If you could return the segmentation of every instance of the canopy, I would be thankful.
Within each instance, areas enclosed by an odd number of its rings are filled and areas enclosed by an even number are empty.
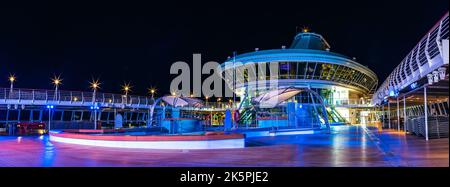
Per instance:
[[[260,108],[272,108],[285,101],[293,97],[301,92],[303,90],[296,88],[282,88],[284,89],[273,90],[265,93],[253,99],[253,101],[258,103]]]
[[[194,98],[190,97],[186,97],[170,96],[165,96],[161,98],[163,99],[162,100],[168,104],[175,107],[182,107],[186,106],[199,107],[203,106],[203,102],[199,99]]]

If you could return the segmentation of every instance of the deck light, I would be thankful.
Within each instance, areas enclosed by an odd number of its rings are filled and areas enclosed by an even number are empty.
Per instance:
[[[8,78],[8,79],[12,84],[16,79],[15,75],[11,74],[10,75]]]
[[[62,82],[62,78],[61,80],[60,76],[54,76],[54,78],[52,78],[52,83],[56,86],[60,85]]]
[[[63,80],[59,77],[61,76],[54,76],[51,80],[55,87],[54,99],[56,100],[60,99],[57,97],[59,96],[58,92],[58,88],[62,81]]]
[[[128,94],[128,92],[131,92],[132,85],[131,87],[130,83],[125,83],[122,85],[122,90],[125,92],[125,96],[129,95]]]
[[[309,32],[309,28],[307,27],[303,27],[302,32],[306,32],[304,33]]]
[[[10,82],[10,92],[14,91],[13,90],[13,87],[14,83],[16,80],[16,78],[14,74],[10,74],[9,78],[8,79]]]
[[[443,80],[445,79],[446,69],[445,67],[440,67],[439,69],[438,67],[439,77],[442,81]]]
[[[433,84],[433,75],[431,74],[427,74],[428,84],[431,85]]]
[[[152,98],[153,98],[155,93],[156,93],[156,89],[152,87],[153,88],[148,88],[149,93],[150,93]]]
[[[97,78],[96,80],[92,80],[90,83],[90,87],[94,90],[95,90],[99,89],[101,84]]]

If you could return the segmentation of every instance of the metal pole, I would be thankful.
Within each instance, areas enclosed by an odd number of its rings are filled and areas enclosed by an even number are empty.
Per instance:
[[[380,107],[382,107],[382,123],[381,128],[383,128],[385,119],[384,105],[384,104]]]
[[[92,102],[94,109],[93,107],[94,111],[94,128],[96,131],[97,127],[97,113],[96,106],[97,108],[96,103],[96,89],[94,89],[93,94],[93,102]]]
[[[58,100],[58,86],[56,83],[55,88],[55,92],[54,95],[55,93],[54,98],[57,102]]]
[[[427,90],[425,85],[424,87],[424,106],[425,122],[425,137],[427,142],[429,138],[428,135],[428,114],[427,99]]]
[[[97,110],[98,109],[94,108],[94,119],[95,117],[94,122],[94,128],[96,131],[97,127]]]
[[[233,52],[233,107],[234,115],[232,119],[233,123],[233,127],[237,126],[236,125],[236,123],[237,119],[235,119],[236,113],[236,92],[235,94],[236,90],[236,71],[235,62],[236,52]]]
[[[150,114],[150,107],[147,112],[147,128],[151,127],[150,126],[150,119],[151,121]]]
[[[387,112],[388,116],[388,128],[390,129],[391,128],[390,115],[390,102],[388,98],[388,114]]]
[[[408,129],[407,128],[407,122],[406,107],[406,98],[404,95],[403,100],[403,108],[404,122],[404,127],[405,133],[406,133]]]
[[[49,107],[49,119],[48,126],[48,130],[50,133],[51,125],[51,110]]]
[[[399,103],[399,99],[397,96],[397,117],[398,131],[400,131],[400,114]]]

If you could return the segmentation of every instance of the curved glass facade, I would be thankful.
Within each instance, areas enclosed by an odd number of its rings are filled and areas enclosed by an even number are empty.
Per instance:
[[[313,80],[319,80],[335,82],[344,85],[357,87],[367,93],[373,91],[376,87],[377,83],[377,79],[353,68],[348,67],[344,65],[333,64],[324,62],[292,61],[284,61],[282,62],[278,62],[278,80],[289,79],[306,82]],[[236,68],[236,71],[244,73],[244,80],[236,79],[236,85],[242,85],[247,82],[253,82],[248,78],[250,74],[260,80],[268,80],[273,79],[274,75],[269,69],[267,63],[254,63],[252,68],[249,68],[250,65],[244,65]],[[231,77],[233,69],[227,69],[222,75],[227,78],[226,83],[232,83]],[[265,66],[266,72],[264,78],[256,72],[259,68],[258,66]]]
[[[260,50],[235,56],[220,65],[221,74],[229,88],[233,89],[241,101],[240,108],[242,115],[239,121],[240,125],[248,126],[265,127],[269,124],[281,124],[286,123],[284,127],[308,127],[313,128],[331,123],[359,123],[358,108],[367,106],[369,97],[375,90],[378,84],[378,80],[376,74],[366,67],[343,55],[329,51],[330,47],[323,37],[314,33],[300,33],[295,38],[291,48]],[[276,90],[290,89],[291,88],[302,90],[296,95],[290,96],[272,106],[267,107],[259,101],[253,99]],[[249,100],[255,102],[245,102]],[[281,122],[282,118],[286,121]],[[306,121],[302,119],[311,119]]]

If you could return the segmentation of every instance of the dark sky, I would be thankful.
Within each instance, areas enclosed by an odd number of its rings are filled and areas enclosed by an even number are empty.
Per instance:
[[[134,94],[145,94],[148,86],[156,86],[160,93],[168,93],[169,84],[172,77],[169,73],[170,65],[178,60],[192,63],[192,53],[202,53],[202,62],[213,61],[222,62],[235,51],[242,53],[252,51],[257,47],[261,49],[280,48],[281,44],[289,46],[295,34],[295,27],[307,26],[314,32],[322,34],[331,45],[331,50],[352,57],[356,57],[358,62],[367,66],[377,74],[381,82],[414,46],[427,31],[448,11],[449,0],[399,1],[316,1],[235,1],[184,3],[174,1],[148,2],[144,4],[132,3],[62,4],[35,2],[16,5],[0,5],[0,87],[8,87],[7,77],[10,72],[15,73],[18,79],[16,86],[24,88],[51,88],[50,77],[54,74],[62,74],[63,80],[62,90],[88,90],[88,81],[93,77],[100,77],[102,84],[102,92],[119,92],[121,83],[130,81],[134,87]]]

